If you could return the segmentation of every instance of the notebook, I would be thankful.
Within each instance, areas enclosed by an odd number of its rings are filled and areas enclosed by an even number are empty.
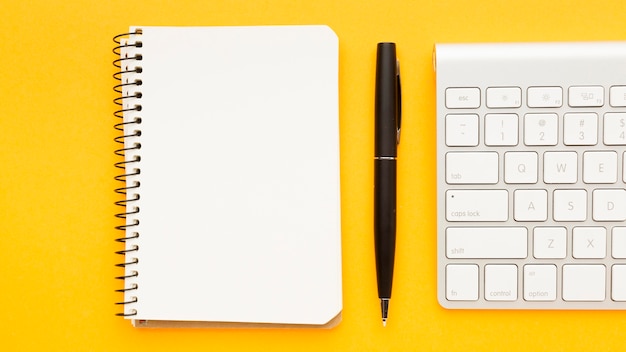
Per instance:
[[[342,307],[338,94],[338,38],[328,26],[256,26],[252,27],[130,27],[130,33],[116,37],[119,73],[118,98],[119,161],[120,200],[121,236],[124,274],[119,276],[123,301],[119,302],[121,315],[138,327],[181,326],[213,326],[328,327],[340,322]]]

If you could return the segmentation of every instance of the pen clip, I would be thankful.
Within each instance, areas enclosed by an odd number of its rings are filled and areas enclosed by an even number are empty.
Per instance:
[[[397,144],[401,143],[400,142],[401,126],[401,118],[402,113],[401,100],[402,102],[401,94],[400,69],[400,65],[399,60],[396,59],[396,82],[397,86],[396,99],[396,122]]]

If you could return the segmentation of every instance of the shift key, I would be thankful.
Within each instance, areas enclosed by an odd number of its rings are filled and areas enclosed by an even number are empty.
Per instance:
[[[524,227],[451,227],[446,229],[446,256],[451,259],[474,258],[526,258],[528,250],[527,248],[528,238],[527,229]]]
[[[508,192],[505,190],[448,190],[446,193],[446,219],[451,222],[478,222],[482,221],[495,222],[508,220],[508,209],[509,205],[508,198]]]

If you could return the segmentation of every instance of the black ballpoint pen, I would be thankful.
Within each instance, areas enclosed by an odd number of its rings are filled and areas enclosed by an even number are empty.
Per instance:
[[[375,150],[374,167],[375,171],[374,200],[374,230],[378,294],[380,299],[383,325],[386,326],[388,315],[389,303],[391,296],[394,265],[396,234],[396,179],[397,147],[400,137],[401,111],[401,91],[400,86],[399,63],[396,56],[396,48],[395,43],[378,43],[377,50],[375,99]]]

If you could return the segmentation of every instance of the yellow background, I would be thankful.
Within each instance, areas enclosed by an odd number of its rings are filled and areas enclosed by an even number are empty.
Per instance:
[[[339,1],[335,0],[159,1],[154,0],[98,1],[1,0],[0,9],[0,255],[0,350],[160,351],[165,350],[270,350],[274,351],[365,350],[625,350],[626,314],[618,311],[451,311],[442,309],[436,301],[435,168],[435,94],[432,52],[434,42],[626,40],[626,6],[623,1],[500,0]],[[340,39],[340,101],[344,302],[343,322],[333,330],[290,330],[174,329],[142,330],[132,328],[129,322],[115,317],[118,282],[112,278],[119,275],[116,236],[115,200],[114,111],[112,36],[127,30],[129,25],[258,25],[263,24],[329,24]],[[394,291],[388,327],[381,327],[375,280],[372,227],[374,66],[376,42],[396,41],[401,62],[403,85],[403,128],[399,162],[398,235]]]

